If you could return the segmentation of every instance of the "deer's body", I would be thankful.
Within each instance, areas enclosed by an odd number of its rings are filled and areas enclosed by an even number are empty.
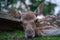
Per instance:
[[[46,16],[45,19],[41,18],[43,19],[38,19],[36,26],[36,32],[39,37],[39,35],[46,36],[53,36],[60,35],[60,30],[59,32],[60,28],[55,24],[56,25],[52,24],[56,21],[56,17],[52,15],[48,16]],[[40,20],[40,21],[39,22],[39,20]]]

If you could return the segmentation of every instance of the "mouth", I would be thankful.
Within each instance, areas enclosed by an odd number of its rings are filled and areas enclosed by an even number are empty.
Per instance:
[[[28,38],[32,38],[32,36],[28,36]]]
[[[26,38],[31,38],[35,37],[35,32],[34,32],[30,30],[31,31],[27,31],[25,35],[28,37]]]

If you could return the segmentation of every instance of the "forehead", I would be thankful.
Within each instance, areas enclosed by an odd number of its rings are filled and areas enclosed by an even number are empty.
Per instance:
[[[33,12],[28,12],[30,11],[23,13],[22,15],[22,19],[26,21],[35,20],[36,18],[36,17]]]

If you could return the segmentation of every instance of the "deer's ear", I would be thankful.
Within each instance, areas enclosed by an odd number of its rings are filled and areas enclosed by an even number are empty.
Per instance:
[[[44,8],[44,3],[41,3],[38,7],[34,12],[34,14],[35,12],[37,16],[38,15],[42,14],[43,6]]]
[[[37,16],[37,14],[38,13],[34,12],[34,15]]]

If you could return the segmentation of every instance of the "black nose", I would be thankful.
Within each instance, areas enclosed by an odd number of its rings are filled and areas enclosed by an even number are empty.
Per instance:
[[[32,37],[33,35],[33,31],[29,30],[27,32],[27,37]]]
[[[32,36],[28,36],[28,38],[32,38]]]

